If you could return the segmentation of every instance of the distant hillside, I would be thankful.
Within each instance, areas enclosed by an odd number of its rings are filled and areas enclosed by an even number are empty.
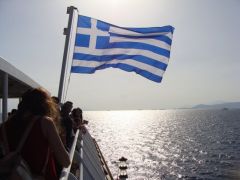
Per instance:
[[[225,103],[210,105],[200,104],[193,107],[191,108],[196,109],[221,109],[225,108],[234,109],[239,108],[240,110],[240,102],[228,102],[230,103]]]

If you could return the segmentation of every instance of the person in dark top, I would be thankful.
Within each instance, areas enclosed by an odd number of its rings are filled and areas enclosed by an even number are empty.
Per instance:
[[[56,127],[58,131],[59,135],[61,138],[61,139],[64,143],[65,141],[65,140],[63,141],[62,134],[63,132],[64,134],[63,129],[63,128],[61,124],[60,117],[60,111],[61,111],[59,98],[55,96],[53,96],[51,97],[55,105],[55,107],[57,111],[58,112],[56,117],[53,119]]]
[[[65,102],[62,106],[61,111],[61,121],[62,125],[65,130],[66,144],[65,144],[68,150],[70,150],[72,144],[73,138],[72,133],[73,127],[73,123],[72,119],[70,115],[70,113],[73,107],[73,103],[69,101]]]
[[[73,129],[75,133],[76,131],[76,130],[80,128],[81,125],[83,120],[82,117],[82,110],[79,108],[74,108],[71,113],[71,116],[73,120]]]
[[[81,110],[78,106],[78,108],[74,108],[71,113],[71,116],[73,120],[73,129],[75,133],[77,129],[81,129],[80,130],[81,133],[85,133],[86,132],[86,128],[85,128],[84,124],[88,124],[88,121],[84,120],[83,121],[82,108]]]
[[[55,105],[56,109],[58,113],[57,114],[58,116],[54,117],[56,118],[53,118],[55,126],[56,126],[57,130],[62,142],[63,142],[63,143],[66,148],[66,143],[65,130],[62,125],[61,122],[60,114],[61,110],[61,104],[59,98],[55,96],[53,96],[51,97]],[[60,165],[56,159],[54,159],[55,161],[56,168],[56,172],[58,176],[59,177],[60,177],[62,170],[62,168],[61,163]]]

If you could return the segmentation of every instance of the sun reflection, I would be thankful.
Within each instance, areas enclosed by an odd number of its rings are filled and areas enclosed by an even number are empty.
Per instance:
[[[152,110],[145,111],[138,110],[134,111],[114,111],[90,112],[95,115],[92,116],[88,113],[87,117],[89,121],[89,131],[95,130],[92,134],[93,136],[97,135],[97,141],[100,144],[102,151],[106,156],[106,157],[111,156],[112,164],[110,165],[114,166],[116,160],[123,156],[129,159],[129,164],[135,164],[137,160],[137,162],[141,162],[147,164],[153,168],[150,169],[156,169],[160,161],[165,161],[174,154],[176,149],[174,145],[170,144],[168,146],[169,141],[168,137],[170,129],[165,127],[168,127],[169,119],[171,119],[169,116],[169,111],[163,110],[158,110],[158,115],[154,114]],[[169,155],[169,146],[172,146],[172,150],[173,152]],[[142,168],[140,164],[138,164],[138,168]],[[96,119],[91,122],[91,118]],[[129,171],[131,172],[132,168],[130,167]],[[113,170],[117,169],[113,166]],[[111,142],[111,145],[108,143]]]
[[[125,129],[125,127],[132,128],[135,126],[136,126],[138,117],[136,116],[140,116],[138,115],[140,114],[135,111],[112,111],[112,116],[111,118],[116,120],[118,123],[118,128],[123,129]]]

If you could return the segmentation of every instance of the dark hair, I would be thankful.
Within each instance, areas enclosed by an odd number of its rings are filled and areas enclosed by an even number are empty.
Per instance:
[[[81,118],[82,116],[82,109],[78,108],[74,108],[71,113],[73,114],[71,115],[75,117],[77,114],[78,113],[80,113],[81,114]]]
[[[71,106],[73,106],[73,103],[71,101],[67,101],[62,105],[61,110],[64,111],[70,107]]]
[[[63,107],[71,105],[69,106],[71,106],[74,104],[70,101],[66,101],[63,105]]]
[[[29,90],[23,94],[22,99],[18,106],[18,109],[17,116],[21,118],[22,117],[24,113],[28,112],[34,115],[44,116],[55,117],[57,112],[56,107],[56,105],[49,94],[45,89],[41,88],[35,88],[37,89],[33,89]]]

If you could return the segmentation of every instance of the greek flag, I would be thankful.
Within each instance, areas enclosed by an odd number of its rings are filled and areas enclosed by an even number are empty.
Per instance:
[[[97,70],[103,69],[111,67],[120,69],[129,72],[134,72],[150,80],[157,82],[161,82],[164,73],[169,62],[172,39],[174,28],[171,26],[144,28],[123,28],[98,20],[85,16],[79,15],[77,25],[75,44],[73,56],[73,60],[71,70],[72,73],[86,73],[90,74],[95,72]]]

